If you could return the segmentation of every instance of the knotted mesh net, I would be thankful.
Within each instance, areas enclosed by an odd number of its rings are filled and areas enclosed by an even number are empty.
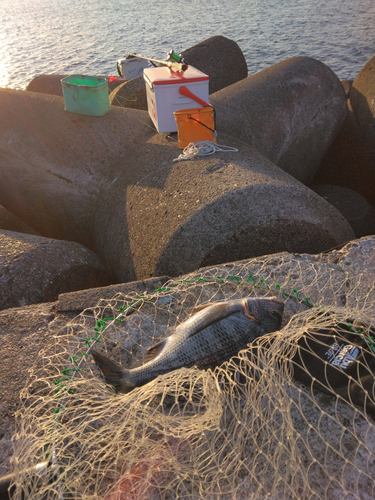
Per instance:
[[[84,311],[72,321],[40,352],[21,396],[23,406],[18,410],[13,462],[16,489],[12,498],[65,499],[263,499],[372,499],[375,495],[374,361],[375,288],[361,276],[349,276],[341,267],[327,260],[284,253],[205,269],[171,281],[151,294],[119,294]],[[176,326],[189,317],[191,308],[201,304],[243,297],[275,296],[286,301],[281,330],[264,336],[216,369],[203,371],[193,368],[183,368],[161,376],[127,394],[119,394],[107,385],[89,353],[93,347],[128,368],[139,365],[146,350],[160,339],[169,336]],[[47,467],[36,472],[33,466],[48,461]]]

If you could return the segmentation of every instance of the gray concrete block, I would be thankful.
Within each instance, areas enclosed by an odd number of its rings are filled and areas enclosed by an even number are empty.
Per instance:
[[[350,90],[350,98],[355,116],[364,138],[371,152],[375,156],[375,56],[373,56],[362,68],[355,79]]]
[[[267,158],[291,175],[305,184],[311,182],[326,152],[340,129],[346,115],[346,95],[342,84],[332,70],[322,63],[309,57],[293,57],[272,66],[213,94],[210,98],[211,104],[215,107],[217,115],[217,128],[219,132],[229,132],[257,149]]]
[[[213,156],[175,164],[159,160],[157,168],[145,171],[138,184],[128,191],[127,202],[127,220],[133,264],[137,277],[165,274],[174,276],[203,266],[281,251],[317,253],[353,238],[354,233],[341,214],[300,183],[277,167],[256,151],[231,137],[220,134],[220,143],[238,147],[238,153],[217,153]],[[172,148],[162,136],[155,136],[154,141]]]
[[[110,103],[113,106],[118,106],[127,108],[131,108],[143,110],[148,110],[146,91],[145,85],[145,81],[143,77],[138,77],[127,81],[123,82],[115,89],[111,93],[109,97]]]
[[[111,279],[99,258],[92,252],[78,243],[44,238],[39,236],[0,230],[0,309],[4,309],[56,300],[60,293],[111,284]]]
[[[223,36],[213,36],[182,52],[182,56],[186,59],[187,63],[203,72],[209,76],[209,93],[211,94],[247,77],[248,73],[247,64],[244,56],[240,48],[236,42]],[[138,77],[122,84],[113,91],[110,95],[111,105],[147,110],[147,102],[145,84],[143,77]]]
[[[1,204],[46,237],[76,241],[92,249],[94,244],[92,230],[99,209],[105,211],[105,200],[119,177],[132,177],[132,172],[137,170],[136,161],[138,152],[155,133],[147,112],[114,108],[104,117],[93,117],[64,111],[64,98],[46,94],[0,89],[0,159],[1,171],[0,194]],[[104,225],[100,231],[106,231]]]
[[[353,80],[341,80],[341,82],[343,86],[347,99],[349,99],[351,86],[352,86]]]
[[[26,223],[18,217],[13,214],[8,210],[4,207],[0,205],[0,229],[11,231],[20,232],[29,234],[40,235],[39,233]]]
[[[242,51],[236,42],[223,36],[213,36],[182,52],[182,55],[189,64],[210,76],[209,88],[209,94],[212,94],[241,80],[248,76],[248,70],[246,61]]]
[[[70,75],[50,74],[44,75],[39,75],[33,78],[26,87],[26,91],[49,94],[59,96],[63,96],[63,92],[62,87],[61,80]],[[108,82],[108,88],[111,93],[116,87],[122,83],[122,81],[118,80],[116,81]]]
[[[357,238],[375,234],[375,210],[366,200],[362,195],[352,190],[345,187],[332,185],[314,185],[310,188],[319,195],[323,197],[326,201],[335,207],[346,219],[351,226]]]
[[[2,182],[0,186],[0,202],[48,237],[74,240],[92,249],[102,260],[117,282],[126,282],[161,275],[175,276],[206,265],[285,250],[293,252],[319,252],[354,238],[354,233],[345,219],[338,211],[247,144],[231,136],[220,134],[218,142],[239,148],[239,152],[224,153],[180,163],[172,162],[180,153],[176,139],[158,134],[151,128],[147,111],[113,108],[105,117],[93,117],[64,112],[62,98],[20,91],[0,90],[0,160],[2,164]],[[27,107],[28,114],[21,112]]]
[[[373,206],[375,205],[375,155],[371,153],[356,119],[349,98],[347,115],[340,130],[323,159],[311,183],[312,185],[321,184],[327,184],[346,187],[359,193]]]
[[[63,312],[78,311],[80,312],[87,308],[91,307],[103,299],[111,299],[117,294],[127,295],[134,294],[141,296],[146,293],[151,293],[163,286],[170,278],[167,276],[162,276],[140,281],[135,281],[126,283],[110,285],[103,287],[99,287],[60,294],[55,305],[56,311]]]

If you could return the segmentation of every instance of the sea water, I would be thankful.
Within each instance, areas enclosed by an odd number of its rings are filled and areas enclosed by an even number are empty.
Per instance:
[[[0,87],[23,88],[36,76],[42,74],[62,74],[117,75],[116,61],[130,53],[136,53],[163,60],[171,48],[179,52],[215,35],[222,35],[236,41],[244,52],[250,75],[289,57],[301,55],[313,57],[325,63],[342,79],[354,79],[363,65],[375,54],[375,0],[183,0],[26,0],[0,0]],[[220,53],[216,62],[220,65]]]

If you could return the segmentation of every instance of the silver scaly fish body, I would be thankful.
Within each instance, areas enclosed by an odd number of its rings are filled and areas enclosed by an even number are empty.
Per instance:
[[[95,362],[100,367],[107,382],[122,392],[128,392],[135,387],[143,385],[161,375],[182,367],[196,366],[203,369],[216,366],[236,355],[241,350],[258,337],[279,329],[281,324],[284,303],[273,296],[272,298],[255,298],[237,299],[201,306],[201,310],[179,325],[171,336],[165,339],[147,351],[143,365],[131,370],[127,370],[96,351],[92,351]]]

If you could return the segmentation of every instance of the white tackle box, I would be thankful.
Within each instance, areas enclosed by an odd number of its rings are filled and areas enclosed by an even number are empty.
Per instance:
[[[144,69],[150,65],[147,60],[135,57],[131,57],[124,59],[118,60],[117,65],[117,69],[120,77],[125,78],[123,79],[129,80],[137,77],[142,76]]]
[[[184,71],[175,71],[166,66],[150,68],[144,69],[143,77],[146,83],[146,90],[149,115],[159,133],[168,134],[172,132],[177,132],[177,124],[173,113],[180,110],[197,107],[197,103],[203,106],[208,105],[209,95],[209,76],[194,67],[190,66]]]

